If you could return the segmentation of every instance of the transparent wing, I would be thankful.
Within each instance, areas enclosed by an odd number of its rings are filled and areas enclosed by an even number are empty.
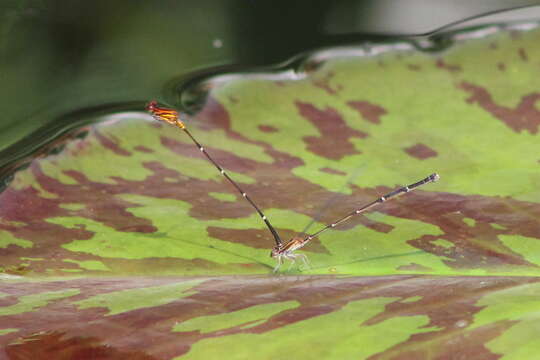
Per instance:
[[[362,171],[366,166],[365,163],[354,170],[349,176],[346,182],[337,190],[336,195],[331,197],[324,203],[313,217],[311,221],[305,226],[301,233],[306,234],[311,227],[315,222],[319,222],[326,211],[336,203],[339,197],[338,195],[347,187],[351,184],[361,175]]]

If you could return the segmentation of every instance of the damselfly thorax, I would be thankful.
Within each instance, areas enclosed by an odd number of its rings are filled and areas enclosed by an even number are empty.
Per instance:
[[[252,206],[257,212],[270,231],[275,241],[275,245],[271,251],[270,256],[278,261],[274,269],[274,273],[279,269],[284,259],[290,260],[294,264],[297,258],[301,258],[305,265],[309,266],[306,254],[295,253],[295,251],[307,245],[311,240],[327,230],[331,229],[355,216],[364,212],[386,201],[411,191],[425,184],[439,180],[439,175],[435,173],[415,183],[397,189],[351,212],[334,222],[327,225],[318,231],[312,234],[303,236],[295,236],[285,243],[281,239],[279,235],[265,215],[249,196],[225,171],[207,152],[201,144],[194,138],[180,118],[179,113],[175,110],[158,106],[157,101],[152,101],[145,107],[155,119],[166,122],[179,128],[185,132],[204,155],[217,169]]]

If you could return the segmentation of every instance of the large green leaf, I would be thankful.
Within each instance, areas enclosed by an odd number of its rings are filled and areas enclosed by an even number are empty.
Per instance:
[[[251,353],[263,358],[372,358],[389,359],[454,358],[523,359],[538,351],[536,321],[540,251],[540,174],[537,148],[540,117],[540,30],[509,30],[469,31],[453,35],[454,44],[443,52],[424,52],[407,43],[376,44],[368,48],[335,49],[314,54],[303,63],[304,72],[235,77],[227,82],[217,79],[203,110],[187,123],[192,133],[262,209],[283,238],[290,239],[316,219],[308,234],[387,192],[438,171],[442,180],[386,203],[312,240],[302,251],[311,258],[311,268],[292,268],[289,273],[347,275],[356,277],[267,276],[275,264],[269,253],[274,241],[255,211],[203,156],[182,131],[157,123],[143,112],[112,114],[88,129],[88,137],[70,141],[61,153],[36,159],[0,195],[0,249],[4,273],[28,277],[3,281],[0,338],[12,358],[43,349],[69,348],[74,351],[101,352],[112,358],[208,358],[227,351],[228,358],[245,358]],[[264,274],[258,277],[200,278],[133,277],[137,275],[211,276]],[[135,329],[140,330],[133,338],[125,339]]]

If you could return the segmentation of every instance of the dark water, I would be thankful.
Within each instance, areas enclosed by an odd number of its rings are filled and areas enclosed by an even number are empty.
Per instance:
[[[204,82],[210,75],[252,70],[271,72],[277,68],[299,66],[304,53],[327,47],[370,41],[389,41],[401,36],[415,36],[415,43],[428,49],[440,49],[447,45],[444,35],[437,35],[438,30],[481,15],[540,3],[532,0],[496,1],[481,4],[458,1],[404,1],[397,4],[387,1],[226,1],[91,1],[11,1],[0,4],[0,71],[2,75],[0,133],[0,175],[4,179],[18,166],[17,161],[33,153],[47,142],[88,121],[88,113],[94,120],[96,115],[138,108],[148,99],[155,98],[191,112],[196,111],[208,89]],[[493,21],[511,18],[535,18],[534,9],[528,8],[498,15]]]

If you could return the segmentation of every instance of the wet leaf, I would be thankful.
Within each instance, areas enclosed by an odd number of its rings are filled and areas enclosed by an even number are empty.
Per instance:
[[[540,118],[540,31],[512,29],[481,36],[482,31],[463,32],[453,36],[454,45],[442,52],[422,52],[408,43],[372,46],[370,55],[352,56],[338,50],[323,62],[317,54],[305,60],[304,72],[289,80],[242,76],[214,87],[202,111],[186,123],[191,132],[261,208],[284,239],[290,239],[312,222],[309,234],[382,195],[437,171],[442,179],[382,205],[315,238],[301,250],[311,260],[312,268],[282,266],[282,272],[296,276],[269,276],[275,264],[269,253],[274,244],[271,234],[249,203],[229,184],[180,130],[157,123],[144,113],[115,114],[89,128],[88,137],[69,141],[62,152],[35,159],[0,195],[0,250],[4,275],[0,299],[0,338],[10,358],[19,359],[25,354],[54,354],[57,348],[70,348],[73,354],[102,354],[106,358],[163,359],[178,358],[210,358],[226,353],[228,358],[342,358],[399,359],[444,358],[523,359],[536,353],[540,252],[540,181],[538,145]]]

